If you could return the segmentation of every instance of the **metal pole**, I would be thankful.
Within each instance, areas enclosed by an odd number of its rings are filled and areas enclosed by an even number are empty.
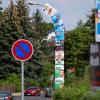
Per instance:
[[[29,5],[35,5],[44,7],[44,5],[36,3],[32,3],[28,2]]]
[[[21,70],[22,72],[21,78],[22,76],[21,80],[22,78],[21,82],[22,80],[22,86],[21,84],[22,88],[22,100],[24,100],[24,61],[22,61],[22,67],[21,65],[22,68]]]

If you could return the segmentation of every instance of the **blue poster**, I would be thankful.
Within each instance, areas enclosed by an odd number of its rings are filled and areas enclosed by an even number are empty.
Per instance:
[[[59,19],[57,23],[54,23],[54,28],[56,28],[64,25],[62,20],[60,18],[60,21]]]
[[[56,40],[64,40],[64,35],[56,35],[55,39],[56,37]]]
[[[63,25],[59,26],[59,25],[55,27],[54,26],[55,32],[64,32],[64,26]]]
[[[100,0],[96,0],[96,8],[99,9],[100,9]]]
[[[60,18],[61,20],[60,14],[57,14],[51,17],[53,23],[57,23]]]
[[[97,34],[100,34],[100,23],[98,23],[97,26]]]
[[[60,31],[62,32],[55,32],[56,35],[64,35],[64,31]]]
[[[100,9],[100,3],[98,4],[96,4],[96,8],[99,9]]]

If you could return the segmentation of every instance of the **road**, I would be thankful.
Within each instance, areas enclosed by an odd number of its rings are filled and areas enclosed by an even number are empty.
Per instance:
[[[38,96],[34,97],[30,96],[26,96],[25,95],[24,100],[53,100],[50,98],[46,98],[42,95],[43,96]],[[13,98],[16,100],[21,100],[21,96],[17,96]]]

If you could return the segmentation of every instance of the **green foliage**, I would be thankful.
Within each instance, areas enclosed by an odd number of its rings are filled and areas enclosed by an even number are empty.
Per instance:
[[[89,47],[91,42],[93,42],[94,38],[92,34],[91,36],[91,30],[90,26],[91,28],[93,24],[94,25],[93,17],[90,17],[95,15],[94,14],[93,12],[91,15],[89,15],[89,18],[87,22],[85,23],[88,23],[88,27],[87,24],[83,24],[82,21],[79,22],[77,27],[76,28],[65,35],[65,66],[66,68],[75,67],[76,69],[76,75],[79,76],[84,77],[85,70],[86,68],[89,64]],[[92,21],[89,21],[90,20]]]
[[[27,88],[31,86],[40,86],[40,83],[36,80],[27,78],[26,80],[25,78],[25,88]]]
[[[96,91],[98,92],[88,92],[84,94],[84,95],[80,97],[80,100],[99,100],[100,98],[100,91]]]
[[[0,87],[1,87],[5,88],[6,89],[4,90],[9,89],[14,92],[18,92],[21,91],[21,80],[19,76],[15,74],[12,74],[9,76],[4,80],[2,80],[4,79],[0,80]]]
[[[32,85],[41,85],[37,83],[40,82],[43,87],[48,79],[48,77],[51,73],[53,69],[52,68],[52,62],[50,62],[49,58],[51,51],[51,50],[47,45],[47,41],[46,41],[43,39],[47,36],[48,32],[49,31],[53,29],[53,25],[50,23],[46,23],[43,19],[41,12],[38,10],[34,13],[32,17],[29,16],[29,7],[25,0],[16,0],[16,6],[13,2],[13,0],[11,0],[10,4],[3,12],[2,10],[2,15],[0,15],[0,79],[5,79],[13,73],[18,74],[21,72],[21,66],[20,62],[14,59],[12,55],[11,50],[12,45],[16,40],[24,38],[25,39],[29,40],[32,44],[35,51],[34,50],[34,54],[31,59],[26,62],[25,63],[25,78],[28,79],[30,78],[30,81],[32,78],[32,83],[35,83]],[[11,80],[10,78],[9,80]],[[17,90],[19,90],[18,88]]]
[[[84,81],[80,80],[74,80],[73,83],[66,87],[66,86],[62,89],[59,90],[55,90],[54,93],[53,99],[56,100],[80,100],[81,96],[82,96],[88,91],[89,91],[90,86],[87,80],[82,80]]]

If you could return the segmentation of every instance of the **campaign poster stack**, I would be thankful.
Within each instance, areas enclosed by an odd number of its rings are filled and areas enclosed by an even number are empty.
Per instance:
[[[54,83],[54,88],[57,89],[65,87],[64,86],[64,25],[62,19],[60,15],[57,11],[57,10],[47,3],[46,3],[43,10],[46,14],[47,15],[50,17],[54,25],[55,35],[52,36],[54,36],[53,39],[54,37],[54,42],[53,46],[55,46],[55,67],[54,78],[55,76]]]
[[[91,73],[91,79],[92,87],[98,90],[100,90],[100,44],[96,42],[94,42],[90,44],[90,59]]]
[[[100,0],[96,0],[96,6],[95,19],[96,31],[95,30],[96,34],[95,32],[95,38],[96,42],[100,42]]]

